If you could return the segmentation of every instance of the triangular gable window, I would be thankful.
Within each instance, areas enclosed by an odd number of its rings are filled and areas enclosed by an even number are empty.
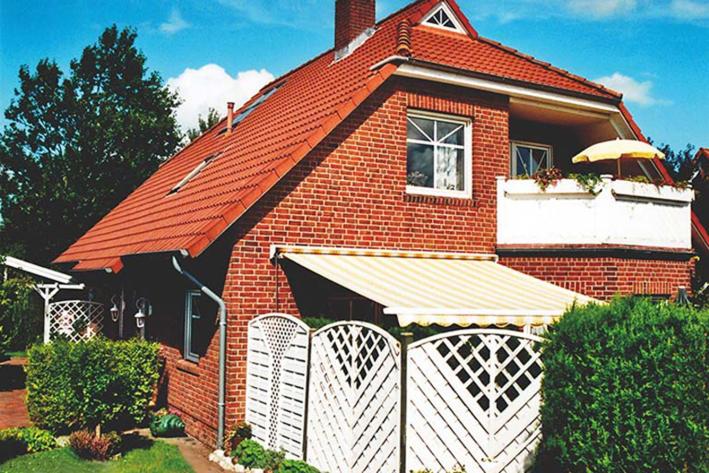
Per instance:
[[[193,179],[212,162],[218,157],[220,153],[215,153],[208,156],[201,162],[189,173],[180,181],[168,192],[168,196],[174,194],[178,192],[188,183]]]
[[[461,33],[465,33],[465,31],[458,19],[448,5],[443,1],[439,6],[433,9],[429,14],[425,16],[421,23],[425,25]]]

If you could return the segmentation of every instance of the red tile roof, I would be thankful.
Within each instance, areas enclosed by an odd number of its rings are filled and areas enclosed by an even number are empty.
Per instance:
[[[350,55],[334,62],[334,51],[330,50],[287,74],[262,90],[261,95],[275,85],[282,84],[275,93],[259,106],[227,136],[221,133],[225,125],[221,122],[161,166],[159,170],[54,261],[61,263],[76,262],[75,270],[121,270],[123,256],[184,250],[194,257],[201,253],[371,94],[395,72],[397,66],[391,63],[372,71],[372,66],[394,55],[397,49],[397,29],[402,20],[408,19],[415,25],[439,0],[419,0],[378,23],[375,33]],[[455,0],[449,0],[449,4],[459,17],[468,35],[447,33],[420,26],[412,28],[413,58],[504,79],[555,89],[562,93],[581,94],[605,100],[620,100],[618,94],[598,85],[479,36],[461,12]],[[169,190],[208,156],[217,152],[222,154],[177,193],[168,196]],[[258,98],[258,94],[241,108],[246,108]]]

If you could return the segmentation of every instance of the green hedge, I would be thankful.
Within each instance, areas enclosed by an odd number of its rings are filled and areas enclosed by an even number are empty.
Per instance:
[[[694,309],[636,299],[619,299],[606,306],[590,306],[569,311],[550,331],[543,354],[544,366],[542,424],[543,439],[539,464],[539,471],[582,472],[709,472],[709,350],[709,312],[699,312]]]
[[[148,414],[149,405],[158,381],[160,368],[159,345],[141,340],[119,341],[110,341],[99,337],[87,342],[75,343],[60,341],[45,345],[35,345],[28,352],[29,362],[27,368],[27,404],[31,419],[38,426],[60,433],[101,425],[105,428],[123,428],[143,422]]]

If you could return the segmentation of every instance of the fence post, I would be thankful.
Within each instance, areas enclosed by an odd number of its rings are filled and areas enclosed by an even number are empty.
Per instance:
[[[408,347],[413,341],[413,333],[409,332],[401,332],[401,339],[400,386],[400,435],[399,444],[400,452],[399,469],[400,473],[406,473],[407,439],[406,440],[407,422],[407,385],[408,377],[407,373],[408,361]]]
[[[307,463],[308,426],[309,408],[310,382],[311,360],[313,334],[317,331],[313,328],[310,328],[308,335],[307,362],[306,363],[306,379],[305,388],[304,405],[303,431],[302,454],[302,460]]]

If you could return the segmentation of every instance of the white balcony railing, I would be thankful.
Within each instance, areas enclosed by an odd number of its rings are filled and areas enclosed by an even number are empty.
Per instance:
[[[523,245],[527,246],[564,245],[616,245],[691,250],[691,203],[694,197],[693,190],[619,180],[613,181],[610,176],[604,176],[595,195],[580,187],[575,180],[563,179],[543,192],[533,180],[497,179],[498,214],[498,245]]]

